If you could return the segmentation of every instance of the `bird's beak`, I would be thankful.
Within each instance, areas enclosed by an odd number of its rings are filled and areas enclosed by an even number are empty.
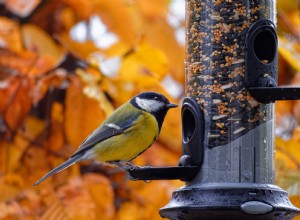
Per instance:
[[[173,108],[178,107],[178,105],[173,103],[170,103],[165,106],[168,108]]]

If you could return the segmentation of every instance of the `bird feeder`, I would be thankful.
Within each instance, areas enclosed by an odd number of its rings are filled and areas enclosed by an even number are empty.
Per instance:
[[[286,192],[274,184],[274,101],[280,100],[300,99],[300,88],[277,86],[278,62],[276,23],[276,0],[186,0],[186,55],[185,59],[186,91],[182,107],[182,139],[183,154],[179,161],[179,167],[147,168],[129,170],[132,179],[180,179],[186,182],[185,186],[173,192],[171,200],[167,205],[160,210],[161,216],[171,219],[207,219],[211,220],[224,219],[264,219],[277,220],[292,219],[300,210],[292,205]]]
[[[277,45],[275,0],[239,0],[235,1],[225,0],[208,1],[198,0],[186,0],[186,55],[185,59],[186,87],[186,98],[183,103],[182,113],[183,129],[183,147],[190,157],[191,165],[200,166],[200,170],[196,177],[184,187],[174,192],[170,203],[160,210],[161,216],[174,219],[292,219],[299,210],[290,203],[287,193],[274,184],[274,101],[285,99],[300,99],[300,88],[282,88],[277,86]],[[200,148],[196,154],[189,154],[191,148]],[[203,123],[203,129],[198,129],[198,123]]]

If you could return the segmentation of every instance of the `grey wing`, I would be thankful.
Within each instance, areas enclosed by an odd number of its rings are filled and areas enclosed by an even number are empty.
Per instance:
[[[113,136],[119,135],[134,125],[139,115],[140,114],[131,114],[127,117],[123,115],[122,120],[118,120],[118,118],[115,123],[110,122],[113,120],[107,120],[84,140],[77,151],[72,155],[72,157],[85,151],[91,148],[96,144],[100,142]]]

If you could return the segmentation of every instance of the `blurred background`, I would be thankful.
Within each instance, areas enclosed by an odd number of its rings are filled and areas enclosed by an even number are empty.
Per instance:
[[[116,108],[138,93],[144,91],[155,91],[163,93],[173,102],[180,103],[184,95],[184,46],[185,42],[184,15],[185,0],[80,0],[76,1],[68,0],[0,0],[0,219],[90,219],[119,219],[124,220],[161,219],[157,211],[169,201],[172,191],[185,184],[179,181],[154,181],[147,183],[140,181],[128,181],[126,175],[118,169],[94,163],[89,163],[72,166],[44,182],[36,188],[32,188],[33,183],[47,172],[67,159],[77,148],[85,137],[99,125]],[[300,208],[300,101],[281,101],[276,104],[276,184],[288,191],[292,202]],[[300,4],[298,0],[279,0],[277,10],[279,42],[279,85],[300,85]],[[159,140],[147,151],[135,160],[135,164],[158,166],[176,165],[181,154],[181,130],[180,107],[168,112]]]

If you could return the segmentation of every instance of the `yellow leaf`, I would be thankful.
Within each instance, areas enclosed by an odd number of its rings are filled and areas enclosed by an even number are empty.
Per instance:
[[[135,8],[129,3],[127,3],[122,0],[106,1],[108,0],[102,0],[98,1],[97,0],[97,4],[94,8],[94,13],[98,14],[103,21],[107,26],[109,31],[116,33],[121,40],[131,45],[135,45],[139,39],[139,34],[138,29],[140,25],[140,21],[136,12]]]
[[[3,145],[2,146],[5,153],[4,163],[5,167],[5,173],[13,173],[22,166],[22,163],[21,158],[26,150],[29,146],[30,145],[29,141],[24,138],[20,135],[16,135],[14,138],[14,139],[13,143],[11,143],[3,142]]]
[[[170,73],[175,80],[179,82],[184,83],[184,47],[179,45],[175,37],[174,29],[169,25],[165,19],[149,19],[148,21],[146,18],[143,24],[143,29],[142,31],[144,34],[143,40],[149,44],[150,46],[162,51],[165,55],[169,63],[171,64],[169,68]]]
[[[0,192],[1,190],[0,199],[0,203],[12,200],[13,198],[19,194],[22,189],[23,185],[23,180],[19,175],[11,174],[0,178]]]
[[[76,70],[77,75],[79,75],[83,82],[87,83],[84,87],[83,92],[86,96],[90,98],[98,101],[99,105],[104,112],[106,116],[110,115],[114,110],[114,108],[101,89],[101,87],[99,87],[98,82],[102,76],[100,76],[98,71],[93,70],[92,68],[88,68],[86,71],[79,69]]]
[[[277,7],[287,12],[296,11],[295,9],[299,8],[297,7],[299,6],[297,1],[292,1],[278,0],[277,3]]]
[[[140,86],[151,85],[155,84],[160,80],[168,73],[169,69],[169,64],[167,59],[165,55],[161,50],[154,48],[150,46],[145,43],[140,44],[136,50],[125,57],[121,65],[120,70],[120,78],[124,80],[136,83],[138,87]]]
[[[98,51],[98,48],[94,45],[92,41],[80,42],[72,40],[67,33],[62,33],[57,36],[57,38],[62,45],[63,45],[65,49],[81,60],[88,60],[89,56],[93,53]]]
[[[24,136],[30,140],[33,141],[45,128],[45,124],[43,120],[36,118],[38,117],[28,115],[24,120],[23,127],[24,125]]]
[[[300,167],[300,144],[299,140],[289,139],[291,140],[282,140],[281,138],[277,137],[276,140],[276,149],[281,152],[286,155],[285,156],[289,158],[289,160],[286,160],[285,164],[287,168],[291,168],[296,166],[299,167]],[[281,158],[283,158],[282,156]]]
[[[300,65],[298,61],[300,60],[300,52],[299,45],[298,47],[296,40],[295,42],[290,40],[288,40],[282,37],[279,37],[278,40],[279,45],[278,50],[279,54],[289,63],[291,67],[295,69],[296,71],[300,71]]]
[[[64,56],[64,53],[61,47],[57,45],[51,37],[45,32],[37,26],[36,26],[32,24],[26,24],[22,26],[22,32],[24,44],[26,49],[29,50],[36,52],[41,57],[47,57],[47,58],[52,60],[55,65],[58,65],[59,61],[60,63]]]
[[[162,12],[167,12],[168,8],[168,1],[164,0],[153,0],[149,1],[141,0],[137,0],[136,3],[136,5],[139,11],[140,12],[149,19],[157,19],[161,17],[162,16]]]

